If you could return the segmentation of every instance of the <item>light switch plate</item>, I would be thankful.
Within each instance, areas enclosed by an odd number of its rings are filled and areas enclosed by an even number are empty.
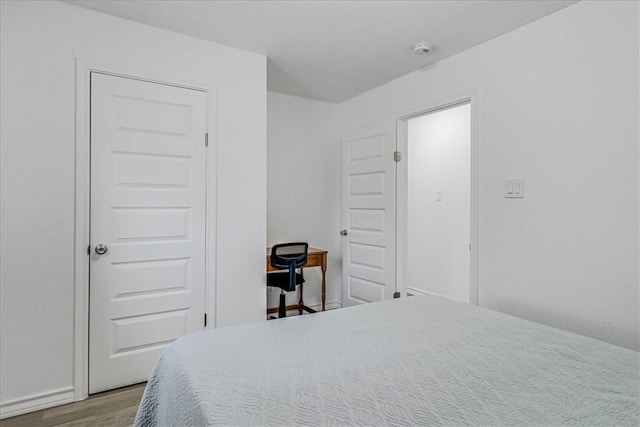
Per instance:
[[[507,198],[524,198],[524,179],[519,179],[515,180],[505,180],[504,197]]]

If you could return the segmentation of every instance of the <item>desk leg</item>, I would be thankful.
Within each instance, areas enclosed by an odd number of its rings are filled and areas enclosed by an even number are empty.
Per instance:
[[[322,311],[326,311],[326,260],[323,264],[322,269]]]

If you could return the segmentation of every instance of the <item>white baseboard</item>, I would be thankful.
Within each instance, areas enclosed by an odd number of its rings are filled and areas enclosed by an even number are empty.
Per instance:
[[[36,394],[0,403],[0,419],[11,417],[72,402],[76,401],[74,389],[72,386]]]
[[[407,294],[408,296],[415,295],[436,295],[434,294],[420,290],[416,288],[411,287],[407,287]]]
[[[327,301],[326,300],[325,305],[326,310],[331,310],[339,308],[341,308],[341,304],[337,301]],[[317,311],[321,311],[322,307],[321,303],[319,303],[315,304],[309,305],[309,307]]]

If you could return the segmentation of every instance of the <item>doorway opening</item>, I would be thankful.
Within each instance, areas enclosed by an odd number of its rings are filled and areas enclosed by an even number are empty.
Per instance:
[[[474,127],[472,98],[468,98],[409,115],[398,120],[398,148],[407,155],[398,165],[398,288],[405,295],[432,294],[463,302],[477,304],[477,197],[475,173],[477,157],[473,141]]]

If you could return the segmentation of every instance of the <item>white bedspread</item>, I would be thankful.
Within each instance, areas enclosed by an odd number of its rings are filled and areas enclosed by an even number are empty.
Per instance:
[[[411,297],[316,314],[193,334],[180,339],[162,355],[146,388],[136,419],[136,426],[273,425],[564,425],[639,425],[639,354],[633,351],[484,309],[435,297]]]

